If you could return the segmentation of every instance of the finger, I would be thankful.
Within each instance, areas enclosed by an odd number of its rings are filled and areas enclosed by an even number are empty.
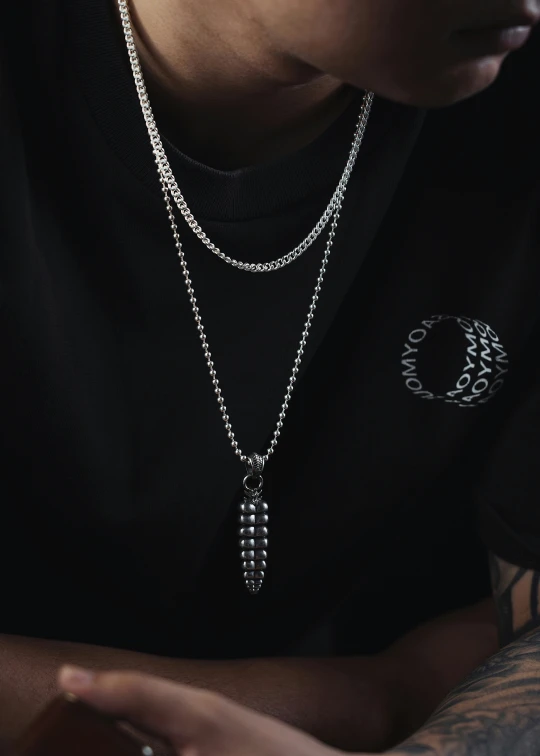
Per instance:
[[[59,673],[59,683],[62,688],[103,712],[120,719],[125,719],[137,727],[166,740],[176,746],[183,746],[196,741],[198,737],[204,736],[204,726],[212,721],[213,694],[146,675],[129,672],[118,672],[96,673],[72,667],[64,667]]]

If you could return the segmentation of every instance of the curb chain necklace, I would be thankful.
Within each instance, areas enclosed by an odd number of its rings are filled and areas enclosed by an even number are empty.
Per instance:
[[[256,595],[261,590],[267,566],[268,530],[268,505],[262,498],[264,467],[275,451],[296,382],[330,257],[346,191],[365,133],[374,97],[373,92],[365,92],[350,153],[342,176],[326,210],[312,231],[300,245],[284,256],[268,263],[244,263],[229,257],[210,241],[192,214],[175,179],[164,149],[151,106],[134,38],[127,0],[118,0],[121,21],[136,89],[152,147],[168,216],[196,325],[221,415],[234,453],[246,467],[246,474],[243,480],[244,498],[239,507],[239,540],[244,580],[249,593]],[[245,455],[240,447],[233,431],[203,325],[175,219],[171,197],[188,225],[205,246],[225,262],[241,270],[254,273],[265,273],[279,270],[297,259],[312,245],[330,222],[330,230],[322,262],[276,427],[266,453]]]

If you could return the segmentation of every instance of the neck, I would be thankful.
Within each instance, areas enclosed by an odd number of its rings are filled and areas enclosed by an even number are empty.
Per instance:
[[[133,27],[153,106],[160,128],[188,154],[215,167],[228,169],[265,161],[296,150],[313,140],[328,127],[350,102],[353,93],[338,81],[323,75],[273,49],[256,21],[240,13],[242,3],[234,0],[131,0],[130,7]]]

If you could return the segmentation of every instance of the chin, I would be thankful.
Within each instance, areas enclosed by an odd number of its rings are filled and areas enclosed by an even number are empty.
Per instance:
[[[386,91],[379,92],[383,97],[407,105],[431,109],[450,106],[478,94],[494,83],[500,72],[504,56],[492,57],[460,64],[453,69],[444,71],[436,76],[432,76],[427,80],[415,77],[413,81],[403,83],[400,87],[393,86],[385,87]]]

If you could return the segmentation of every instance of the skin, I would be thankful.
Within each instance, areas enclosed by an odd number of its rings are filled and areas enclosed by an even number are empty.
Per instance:
[[[86,666],[95,672],[112,668],[156,676],[228,697],[257,711],[272,715],[334,745],[350,750],[362,748],[380,751],[408,735],[421,724],[450,690],[497,647],[493,602],[487,601],[436,619],[414,630],[384,652],[376,655],[329,659],[257,659],[220,662],[174,659],[102,647],[11,636],[0,635],[0,750],[23,732],[42,707],[57,694],[57,668],[62,664]]]
[[[474,27],[489,27],[524,15],[534,21],[540,13],[540,0],[333,0],[168,0],[131,0],[130,6],[140,52],[160,125],[172,134],[186,152],[219,167],[236,167],[290,152],[315,138],[338,116],[349,101],[352,87],[372,90],[380,96],[411,105],[433,107],[449,105],[477,93],[495,81],[506,55],[463,49],[463,32]]]
[[[502,2],[495,0],[351,0],[227,0],[212,6],[213,14],[202,12],[202,23],[184,46],[185,24],[174,23],[181,13],[184,23],[196,7],[188,0],[161,0],[161,17],[155,10],[156,0],[136,0],[141,39],[152,39],[158,55],[148,46],[142,49],[143,59],[163,103],[178,104],[191,98],[191,111],[196,114],[201,101],[223,110],[223,100],[233,100],[260,138],[277,128],[293,130],[301,114],[317,103],[319,116],[345,82],[407,104],[435,106],[450,104],[474,94],[491,84],[499,73],[504,55],[465,55],[459,44],[461,30],[508,20],[517,12],[539,12],[536,1]],[[494,593],[498,611],[501,649],[451,693],[423,728],[392,751],[395,756],[508,756],[528,756],[537,752],[540,729],[540,574],[492,557]],[[106,713],[124,720],[169,744],[178,756],[328,756],[340,752],[287,725],[239,706],[215,694],[132,673],[94,673],[69,667],[60,673],[60,686]],[[255,101],[260,105],[284,103],[266,129],[249,112]],[[412,677],[421,678],[426,668],[419,663],[432,636],[432,628],[422,642],[413,644]],[[202,74],[197,67],[197,48],[210,35],[213,43]],[[214,74],[219,76],[219,103],[214,103],[207,85]],[[295,139],[307,138],[305,130],[297,129]],[[360,717],[363,702],[356,701]]]
[[[520,568],[493,557],[494,593],[500,618],[501,649],[452,692],[427,723],[410,739],[388,752],[396,756],[528,756],[537,753],[540,733],[540,572]],[[176,686],[158,679],[132,674],[110,673],[95,675],[86,671],[67,668],[60,672],[60,686],[108,715],[127,720],[140,729],[166,741],[178,756],[288,756],[343,756],[344,752],[329,747],[298,731],[268,717],[264,717],[218,696],[184,686]]]
[[[140,52],[160,125],[178,134],[186,151],[229,168],[274,157],[309,143],[335,119],[350,100],[351,86],[372,89],[379,95],[414,105],[441,106],[475,94],[497,77],[504,55],[474,56],[461,54],[458,42],[460,30],[479,24],[489,25],[519,11],[539,12],[538,0],[374,0],[134,0],[133,15]],[[103,710],[132,721],[165,740],[185,755],[275,756],[326,753],[332,749],[288,726],[232,703],[220,694],[227,694],[267,714],[272,713],[338,746],[380,750],[402,729],[401,721],[420,723],[448,691],[493,650],[492,626],[485,619],[479,624],[465,609],[456,634],[456,618],[444,618],[407,637],[389,654],[367,660],[273,660],[220,664],[164,659],[124,651],[0,635],[0,736],[10,741],[55,692],[56,669],[64,661],[99,669],[138,669],[137,673],[105,673],[85,678],[62,675],[62,685]],[[540,673],[540,653],[535,639],[516,642],[487,669],[478,671],[475,684],[481,692],[491,686],[497,695],[489,696],[489,714],[495,722],[517,703],[528,727],[538,716],[535,681]],[[475,698],[466,687],[454,695],[429,726],[398,752],[460,755],[473,753],[453,724],[463,722],[462,733],[483,730]],[[519,754],[504,727],[498,727],[497,744],[485,754]],[[519,688],[520,698],[508,697],[504,683],[512,677],[513,692]],[[521,620],[506,622],[514,634],[527,610],[519,608]],[[526,664],[513,662],[516,652]],[[148,674],[169,678],[164,683]],[[179,684],[193,682],[195,689]]]
[[[539,11],[536,2],[502,2],[495,0],[391,0],[292,0],[252,0],[255,15],[266,31],[270,41],[294,57],[355,86],[374,90],[377,94],[399,102],[430,107],[450,104],[478,92],[493,82],[505,56],[464,53],[458,34],[473,26],[486,26],[515,15],[518,9],[525,9],[532,14]]]

